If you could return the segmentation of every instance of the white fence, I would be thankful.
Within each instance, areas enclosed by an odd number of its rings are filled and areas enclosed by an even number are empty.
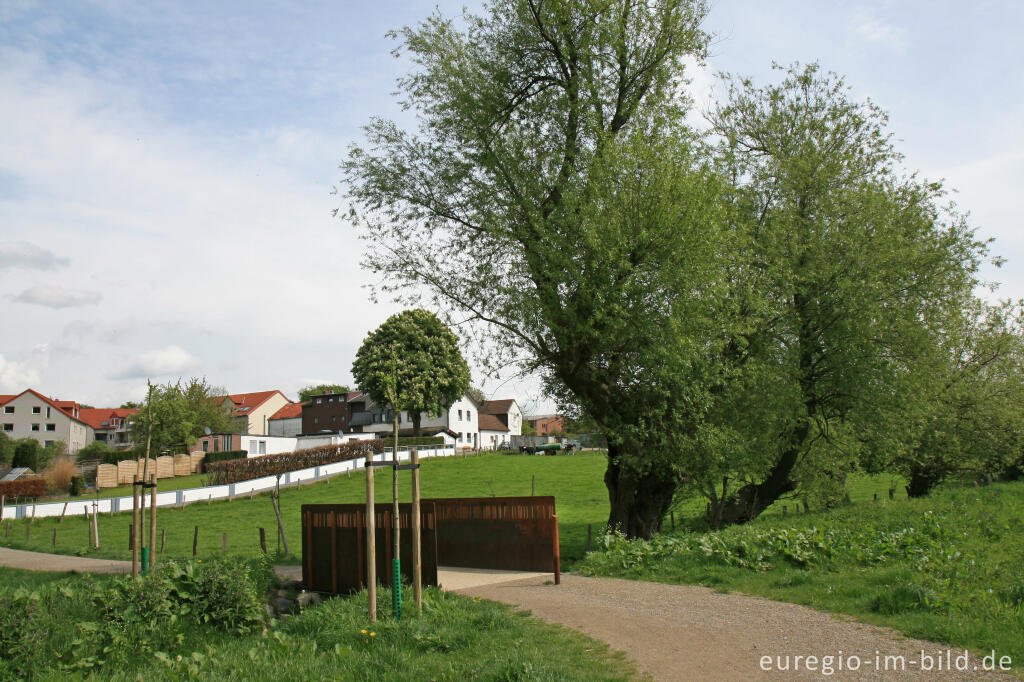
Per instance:
[[[100,513],[114,513],[132,510],[133,500],[132,495],[113,498],[84,498],[66,502],[32,503],[3,506],[2,519],[42,517],[84,515],[92,510],[95,502]],[[230,499],[240,495],[271,490],[277,485],[278,476],[269,476],[230,484],[161,492],[157,492],[157,506],[179,506],[194,502],[218,499]],[[286,486],[315,481],[362,468],[364,458],[359,458],[280,474],[280,486]],[[450,446],[428,446],[418,449],[421,458],[455,456],[455,448]],[[391,461],[393,457],[391,451],[372,456],[374,461]],[[399,450],[399,461],[409,461],[411,454],[409,450]]]

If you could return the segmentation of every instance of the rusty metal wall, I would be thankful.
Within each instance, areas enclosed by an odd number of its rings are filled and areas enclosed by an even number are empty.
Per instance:
[[[438,560],[441,566],[552,572],[556,583],[560,582],[560,562],[558,528],[554,496],[534,497],[436,498],[422,501],[433,503],[436,515],[438,540]]]
[[[302,505],[303,581],[306,589],[335,594],[347,594],[361,590],[366,586],[365,548],[366,516],[365,504]],[[375,507],[376,539],[376,570],[378,583],[390,587],[392,552],[392,506],[380,504]],[[437,539],[434,505],[423,501],[421,508],[422,560],[422,578],[424,586],[437,585]],[[400,504],[399,515],[403,581],[412,581],[411,504]]]

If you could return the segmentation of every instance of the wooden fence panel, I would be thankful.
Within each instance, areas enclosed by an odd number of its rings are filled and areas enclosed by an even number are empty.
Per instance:
[[[131,484],[134,480],[138,470],[138,465],[136,460],[120,460],[117,465],[117,485]]]
[[[157,479],[172,478],[175,476],[175,464],[174,457],[169,455],[165,456],[160,456],[156,458],[157,470]]]
[[[178,454],[173,456],[173,476],[188,476],[191,472],[191,460],[189,455],[185,454]]]
[[[98,464],[96,474],[96,487],[100,489],[117,487],[118,483],[118,466],[113,464]]]
[[[366,587],[365,564],[365,530],[366,522],[365,505],[356,504],[302,505],[303,582],[307,590],[347,595]],[[390,505],[381,505],[375,508],[377,549],[376,556],[378,582],[386,586],[391,586],[392,538],[392,510]],[[421,503],[422,576],[424,585],[437,585],[437,541],[433,505]],[[411,504],[400,504],[399,516],[403,580],[412,581]]]
[[[190,473],[199,473],[201,464],[205,457],[205,453],[199,452],[193,452],[189,454],[190,460]]]

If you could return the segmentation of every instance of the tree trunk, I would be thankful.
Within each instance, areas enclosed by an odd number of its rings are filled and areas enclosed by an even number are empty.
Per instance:
[[[617,463],[618,448],[610,443],[607,469],[604,478],[609,493],[610,509],[608,528],[623,533],[629,538],[649,539],[661,530],[662,522],[670,507],[677,485],[673,472],[651,472],[640,476],[630,469]]]
[[[943,473],[934,468],[928,468],[921,466],[915,465],[911,467],[909,484],[905,487],[909,498],[914,498],[923,497],[929,493],[931,489],[941,481],[944,476]]]

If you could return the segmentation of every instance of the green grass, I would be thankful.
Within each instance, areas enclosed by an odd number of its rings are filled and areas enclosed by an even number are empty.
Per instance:
[[[599,452],[568,456],[489,455],[421,460],[421,489],[423,497],[459,497],[522,496],[531,494],[556,496],[563,561],[567,563],[584,555],[587,524],[593,524],[595,534],[607,519],[607,494],[602,483],[606,457]],[[258,527],[266,528],[269,550],[276,550],[276,521],[268,494],[259,494],[230,501],[197,502],[182,509],[158,507],[158,529],[167,529],[165,556],[191,556],[194,528],[199,525],[198,555],[202,556],[221,552],[221,534],[227,534],[228,553],[254,557],[260,553]],[[128,539],[131,512],[99,516],[100,550],[88,550],[88,528],[83,517],[67,517],[59,524],[55,518],[38,518],[32,524],[26,542],[26,520],[5,521],[0,529],[0,545],[30,550],[129,560]],[[365,474],[361,471],[348,476],[338,476],[326,482],[281,489],[281,511],[294,563],[298,563],[301,552],[300,509],[302,504],[365,502]],[[391,503],[391,470],[381,469],[375,480],[375,496],[377,504]],[[411,472],[400,472],[400,501],[410,500]],[[53,530],[57,528],[57,541],[53,545]]]
[[[334,598],[281,622],[273,620],[265,632],[248,628],[234,633],[226,631],[221,621],[199,617],[200,602],[194,602],[192,612],[179,607],[180,593],[156,576],[134,582],[129,578],[39,574],[7,570],[0,585],[0,603],[7,607],[0,620],[10,627],[0,633],[0,679],[23,677],[60,681],[85,674],[94,679],[341,680],[624,680],[636,677],[634,666],[606,646],[573,631],[539,621],[502,604],[426,589],[422,615],[408,605],[400,621],[391,617],[388,593],[380,596],[377,623],[367,622],[365,593],[348,598]],[[248,593],[262,598],[265,588],[249,582]],[[190,581],[183,583],[201,589],[201,582]],[[230,604],[217,604],[214,609],[230,608]]]
[[[191,474],[189,475],[162,479],[158,480],[158,490],[162,492],[201,487],[206,486],[206,474]],[[87,494],[75,499],[92,499],[97,497],[101,499],[130,496],[132,495],[132,485],[129,484],[112,488],[102,489],[98,493]]]
[[[734,590],[849,615],[863,621],[896,628],[907,635],[987,653],[992,650],[1010,656],[1019,670],[1024,658],[1024,482],[973,488],[950,487],[923,499],[855,504],[827,512],[782,516],[768,515],[744,526],[703,533],[680,532],[661,535],[647,542],[602,537],[602,551],[593,552],[576,566],[584,574],[703,585],[726,591]]]
[[[423,497],[476,497],[540,495],[554,495],[559,519],[560,553],[565,570],[585,555],[587,526],[591,524],[593,538],[600,536],[608,514],[607,492],[602,482],[607,458],[603,452],[586,452],[579,454],[554,456],[485,454],[466,457],[430,458],[421,461],[421,488]],[[277,550],[276,522],[269,496],[264,493],[229,501],[197,502],[181,508],[158,507],[158,530],[166,529],[165,557],[191,557],[194,529],[199,525],[198,556],[221,553],[222,534],[226,534],[228,553],[251,557],[259,556],[259,527],[265,528],[269,551]],[[59,524],[55,518],[40,518],[33,521],[26,542],[26,521],[18,520],[0,525],[0,546],[101,558],[130,559],[128,540],[131,511],[99,516],[100,550],[88,549],[88,529],[84,517],[67,517]],[[365,502],[365,473],[359,472],[310,485],[286,488],[281,491],[281,509],[292,558],[285,562],[299,564],[301,552],[301,504]],[[849,478],[850,497],[856,501],[871,500],[874,493],[886,501],[890,476],[874,477],[854,475]],[[378,504],[391,503],[391,470],[382,468],[375,478],[375,497]],[[411,473],[400,471],[400,501],[410,501]],[[784,504],[793,515],[795,502],[782,500],[765,512],[765,516],[781,515]],[[695,515],[703,512],[703,501],[696,499],[682,507],[682,514]],[[200,475],[160,481],[160,490],[168,490],[167,484],[188,481],[201,486]],[[56,527],[57,535],[55,546],[52,533]]]

